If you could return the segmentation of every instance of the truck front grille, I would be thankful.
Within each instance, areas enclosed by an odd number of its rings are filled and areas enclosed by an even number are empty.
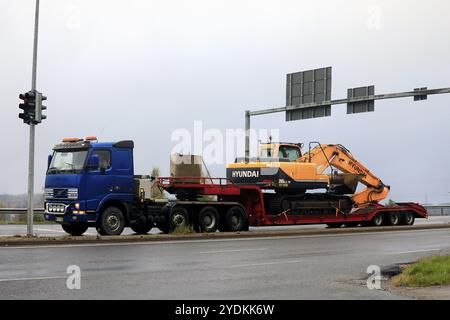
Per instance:
[[[57,199],[63,199],[74,200],[78,199],[78,189],[74,188],[56,188],[52,189],[48,188],[50,189],[45,189],[44,196],[46,200]]]

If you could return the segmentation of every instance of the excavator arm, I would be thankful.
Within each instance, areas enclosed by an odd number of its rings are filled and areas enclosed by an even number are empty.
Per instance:
[[[386,198],[390,190],[390,187],[386,185],[368,169],[354,157],[348,149],[341,145],[322,144],[318,144],[315,148],[298,159],[297,162],[310,163],[314,163],[318,165],[317,169],[319,174],[323,174],[327,168],[335,168],[346,174],[350,174],[357,178],[366,188],[352,195],[352,199],[356,206],[361,206],[378,202]],[[332,182],[336,174],[333,169],[333,172],[330,177],[330,182]]]

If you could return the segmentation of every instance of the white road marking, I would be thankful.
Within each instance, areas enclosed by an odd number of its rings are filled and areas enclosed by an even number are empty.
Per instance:
[[[0,282],[5,282],[20,281],[24,281],[41,280],[59,279],[65,279],[68,277],[57,276],[54,276],[50,277],[39,277],[21,278],[1,279],[0,278]]]
[[[273,265],[286,264],[290,264],[303,262],[300,260],[292,260],[290,261],[285,261],[267,262],[257,263],[245,264],[233,265],[229,267],[231,268],[247,267],[262,266]]]
[[[228,253],[241,252],[258,251],[263,251],[268,249],[266,248],[256,248],[254,249],[235,249],[216,251],[207,251],[199,252],[199,254],[213,254]]]
[[[49,229],[39,228],[34,229],[38,231],[43,231],[57,233],[67,233],[63,230]],[[87,235],[97,235],[97,232],[90,232],[88,231],[83,234]]]
[[[61,230],[47,229],[39,228],[34,229],[38,231],[43,231],[57,233],[65,233],[65,231]]]
[[[406,251],[394,252],[389,253],[391,254],[405,254],[416,253],[431,252],[440,251],[443,249],[426,249],[422,250]]]
[[[443,231],[439,229],[427,229],[425,230],[408,230],[390,231],[392,230],[373,232],[362,232],[354,233],[332,234],[312,235],[292,236],[283,236],[263,237],[241,238],[224,239],[192,240],[177,240],[157,241],[153,241],[137,242],[129,241],[131,242],[111,243],[89,243],[71,244],[49,245],[14,246],[0,246],[0,250],[15,249],[27,249],[60,248],[85,247],[96,247],[119,246],[155,245],[166,244],[175,244],[198,243],[232,242],[241,241],[281,240],[288,239],[316,238],[341,237],[369,236],[373,236],[389,234],[400,234],[421,233]]]

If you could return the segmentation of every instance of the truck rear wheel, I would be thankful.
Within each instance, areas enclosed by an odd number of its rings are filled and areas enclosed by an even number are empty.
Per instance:
[[[227,231],[233,232],[242,231],[248,230],[248,225],[247,216],[244,209],[238,206],[234,206],[229,209],[226,214],[224,219],[225,229]]]
[[[88,227],[88,225],[86,224],[62,224],[62,227],[65,232],[73,236],[80,236],[87,231]]]
[[[215,208],[211,206],[206,206],[200,210],[198,217],[198,220],[196,224],[196,228],[198,232],[201,232],[212,233],[217,231],[219,224],[219,214],[216,208]]]
[[[409,212],[404,212],[400,217],[400,224],[403,225],[414,225],[415,219],[415,217],[413,213]]]
[[[125,227],[125,219],[121,209],[112,206],[106,208],[103,212],[100,218],[99,224],[97,228],[98,233],[102,235],[120,235]]]
[[[189,216],[188,212],[185,208],[176,206],[172,209],[170,213],[168,224],[165,230],[161,230],[164,232],[166,231],[171,232],[177,229],[178,228],[186,228],[189,224]]]

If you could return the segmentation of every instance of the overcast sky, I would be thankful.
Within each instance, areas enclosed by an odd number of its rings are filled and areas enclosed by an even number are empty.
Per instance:
[[[204,128],[232,129],[244,127],[244,111],[285,105],[285,74],[329,65],[333,67],[333,99],[345,98],[347,88],[373,84],[377,93],[407,91],[424,86],[431,88],[450,87],[450,43],[448,39],[450,28],[450,2],[446,0],[417,1],[366,0],[266,1],[163,0],[87,1],[41,0],[38,76],[37,86],[48,98],[47,120],[36,129],[36,192],[43,187],[47,158],[53,146],[64,137],[96,135],[103,141],[135,140],[135,170],[137,174],[148,174],[153,166],[159,166],[164,174],[168,173],[170,152],[175,144],[170,138],[175,129],[193,130],[195,120],[202,120]],[[341,143],[349,148],[357,158],[392,187],[390,198],[400,201],[450,202],[449,136],[450,95],[441,95],[420,103],[405,99],[376,102],[375,113],[347,116],[344,106],[333,106],[331,118],[285,123],[283,113],[253,119],[253,128],[278,128],[283,141],[304,142]],[[28,127],[18,119],[18,93],[30,90],[34,4],[33,0],[0,0],[0,126],[1,154],[0,193],[25,193],[27,189]],[[212,166],[213,175],[225,176],[225,166]]]

